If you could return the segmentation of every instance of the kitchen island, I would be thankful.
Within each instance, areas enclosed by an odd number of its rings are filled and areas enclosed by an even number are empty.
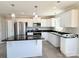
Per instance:
[[[7,39],[3,40],[2,41],[6,43],[7,57],[8,58],[18,58],[27,57],[31,57],[42,56],[42,39],[44,38],[39,37],[31,36],[33,35],[25,36],[27,38],[23,38],[25,37],[21,35],[19,37],[18,35],[16,39],[16,37],[11,37]]]

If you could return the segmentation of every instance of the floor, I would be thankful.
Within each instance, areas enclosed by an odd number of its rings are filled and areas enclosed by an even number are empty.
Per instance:
[[[39,57],[40,58],[64,58],[65,57],[60,51],[58,48],[56,48],[47,41],[43,41],[43,56]]]
[[[58,48],[56,48],[47,41],[43,41],[43,56],[34,57],[35,58],[65,58],[65,57],[60,51]],[[0,45],[0,58],[5,58],[6,56],[6,52],[5,54],[6,50],[6,46],[5,48],[6,44],[2,43],[4,44]],[[73,56],[73,58],[74,58],[74,57]],[[75,58],[76,58],[76,57],[75,56]],[[33,58],[33,57],[32,57],[32,58]]]

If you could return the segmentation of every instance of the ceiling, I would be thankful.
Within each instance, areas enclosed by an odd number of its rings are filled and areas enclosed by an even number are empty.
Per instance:
[[[38,15],[41,16],[50,16],[55,15],[61,12],[66,8],[73,5],[74,4],[78,3],[78,1],[60,1],[60,3],[57,3],[57,1],[0,1],[0,15],[10,16],[11,13],[15,13],[16,16],[33,16],[34,8],[35,4],[36,5],[38,6],[37,11]],[[12,8],[11,4],[15,4],[14,8],[13,6]],[[55,8],[56,7],[58,8]]]

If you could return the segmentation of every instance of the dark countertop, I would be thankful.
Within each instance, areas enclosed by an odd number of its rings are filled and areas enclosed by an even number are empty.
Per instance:
[[[40,40],[45,39],[40,36],[28,35],[27,36],[23,35],[16,35],[18,36],[13,36],[3,40],[1,41],[15,41],[28,40]]]
[[[67,38],[73,38],[77,37],[78,39],[78,35],[76,34],[72,34],[74,35],[70,34],[69,35],[73,35],[71,36],[63,36],[63,35],[58,33],[50,32],[52,34],[60,37]],[[67,35],[68,35],[68,34],[67,34]]]
[[[25,32],[29,33],[27,32],[53,32],[61,34],[70,34],[66,32],[62,32],[54,30],[28,30]]]
[[[15,36],[9,37],[1,41],[15,41],[28,40],[38,40],[45,39],[39,36],[29,35],[23,36],[25,35],[19,35]],[[26,33],[31,32],[51,32],[49,33],[54,32],[51,34],[53,34],[60,36],[64,34],[71,34],[66,32],[61,31],[51,30],[26,30]],[[56,33],[57,33],[59,34],[54,34]]]
[[[63,34],[68,34],[66,35],[71,34],[73,33],[62,32],[64,31],[62,31],[50,30],[27,30],[27,34],[29,32],[48,32],[55,35],[65,38],[71,38],[78,37],[78,35],[77,34],[73,34],[76,36],[71,37],[63,36]]]

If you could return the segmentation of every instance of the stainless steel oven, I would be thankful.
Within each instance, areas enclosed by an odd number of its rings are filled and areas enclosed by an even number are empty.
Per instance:
[[[41,37],[41,32],[38,32],[39,30],[39,27],[41,27],[41,23],[33,23],[33,27],[35,28],[35,31],[38,31],[36,32],[33,32],[33,34],[34,36]]]

